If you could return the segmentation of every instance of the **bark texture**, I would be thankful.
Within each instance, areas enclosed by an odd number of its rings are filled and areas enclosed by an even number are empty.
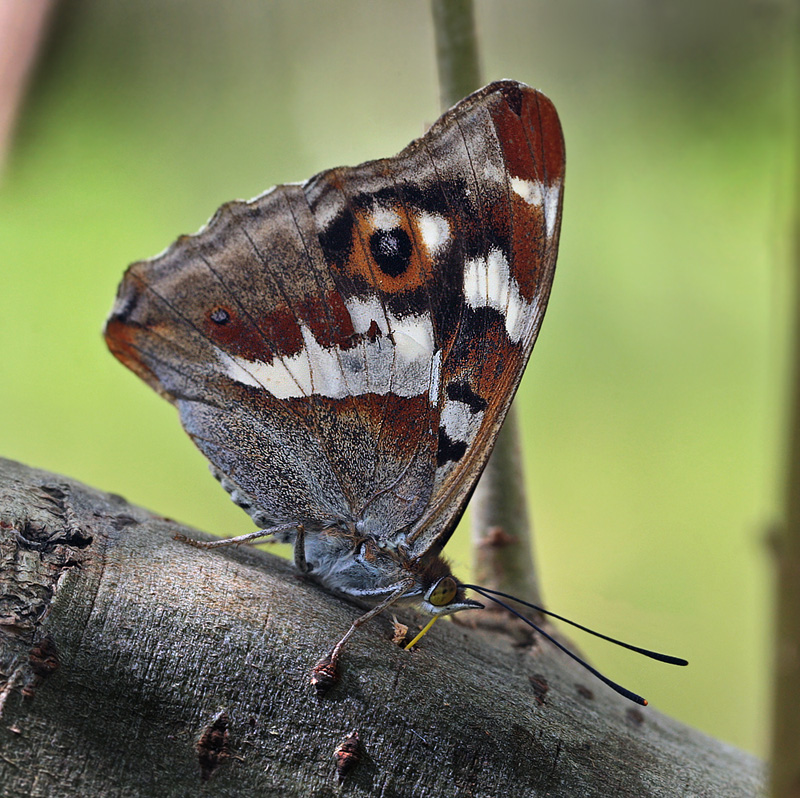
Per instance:
[[[752,796],[760,794],[763,772],[757,760],[649,709],[640,709],[614,694],[545,643],[521,647],[508,638],[441,622],[412,654],[391,644],[391,617],[377,618],[360,631],[345,655],[341,682],[321,701],[309,686],[309,670],[361,611],[298,576],[291,565],[255,549],[200,551],[172,541],[175,532],[198,533],[68,479],[0,459],[0,796],[337,796],[621,796]]]

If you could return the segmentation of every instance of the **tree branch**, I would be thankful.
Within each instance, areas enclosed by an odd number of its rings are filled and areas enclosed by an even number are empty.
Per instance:
[[[345,655],[341,683],[320,702],[309,685],[309,670],[360,611],[296,574],[288,563],[251,548],[205,552],[174,542],[173,534],[195,532],[68,479],[0,460],[0,666],[0,696],[5,695],[0,732],[0,796],[55,794],[68,798],[79,795],[182,796],[196,793],[203,778],[212,778],[214,796],[269,795],[291,796],[334,795],[342,761],[347,795],[595,796],[756,795],[762,772],[757,760],[668,719],[651,708],[639,709],[610,691],[545,643],[519,648],[506,637],[440,623],[414,653],[390,643],[390,620],[384,616],[364,626]],[[357,731],[357,756],[343,744]]]

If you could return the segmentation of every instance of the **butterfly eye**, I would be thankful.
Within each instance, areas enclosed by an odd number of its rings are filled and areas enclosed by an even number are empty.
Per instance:
[[[428,602],[432,605],[438,607],[442,607],[451,603],[456,598],[458,587],[456,580],[452,576],[447,576],[440,579],[431,589],[426,597]]]

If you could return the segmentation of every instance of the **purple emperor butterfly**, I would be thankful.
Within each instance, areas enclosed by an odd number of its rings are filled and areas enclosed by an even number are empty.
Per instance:
[[[313,680],[321,689],[333,682],[342,646],[363,622],[392,604],[411,603],[435,617],[483,605],[469,598],[440,555],[458,521],[490,453],[541,326],[554,275],[560,226],[565,158],[563,137],[555,107],[544,95],[518,82],[501,81],[482,88],[445,113],[427,132],[395,157],[323,172],[300,184],[276,186],[252,201],[226,203],[197,235],[182,237],[159,257],[131,265],[124,278],[104,334],[113,354],[177,408],[183,425],[235,502],[250,514],[260,531],[201,546],[229,545],[267,537],[294,544],[296,565],[334,592],[372,605],[314,670]],[[624,695],[643,700],[604,679]]]

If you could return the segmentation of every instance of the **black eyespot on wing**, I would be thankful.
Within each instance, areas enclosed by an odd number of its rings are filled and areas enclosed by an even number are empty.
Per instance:
[[[378,266],[383,272],[391,277],[397,277],[407,270],[412,252],[412,245],[409,235],[401,227],[389,230],[376,230],[370,237],[370,249],[373,257]]]
[[[443,427],[439,427],[438,437],[437,466],[441,466],[449,461],[458,462],[465,454],[467,447],[466,441],[455,441],[449,437],[447,433]]]
[[[351,254],[353,243],[353,235],[354,219],[350,211],[342,211],[333,218],[319,234],[319,241],[325,255],[334,265],[341,266],[345,264]]]
[[[224,307],[217,307],[208,315],[211,321],[218,325],[224,325],[230,322],[231,318],[230,314]]]
[[[487,405],[487,401],[475,393],[469,385],[465,382],[452,382],[447,385],[446,391],[448,399],[461,402],[467,405],[472,414],[485,411]]]

